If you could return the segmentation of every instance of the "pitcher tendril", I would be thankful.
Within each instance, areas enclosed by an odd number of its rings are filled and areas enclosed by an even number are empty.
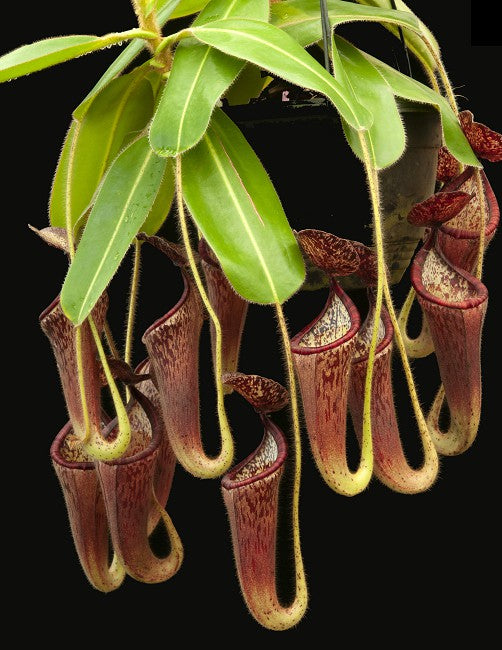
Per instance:
[[[372,339],[368,356],[368,366],[365,390],[365,412],[370,414],[366,416],[371,418],[371,380],[377,342],[378,326],[380,318],[382,303],[382,293],[384,298],[394,330],[394,334],[402,362],[410,396],[421,439],[424,455],[424,465],[429,464],[437,465],[438,461],[437,453],[432,442],[419,400],[411,368],[395,310],[385,268],[384,247],[379,202],[378,179],[377,171],[373,169],[367,146],[363,135],[361,135],[361,144],[364,155],[365,166],[369,181],[370,192],[374,211],[374,238],[377,255],[378,271],[378,281],[375,311],[375,321],[373,327]],[[380,302],[379,298],[378,288],[380,288]],[[371,437],[371,421],[369,427]]]
[[[290,345],[290,341],[286,322],[281,304],[277,302],[275,308],[284,350],[290,395],[291,413],[294,438],[294,467],[292,512],[294,561],[295,565],[296,589],[295,598],[290,608],[291,617],[296,623],[303,615],[308,605],[308,593],[301,548],[299,511],[302,465],[301,429],[298,402],[298,394],[293,361]]]
[[[178,215],[183,242],[193,277],[199,293],[213,325],[215,332],[215,366],[214,371],[217,396],[217,411],[221,437],[221,447],[219,455],[218,475],[230,467],[233,459],[234,449],[232,436],[226,413],[224,401],[224,393],[222,383],[222,331],[218,317],[209,299],[197,266],[190,241],[183,198],[182,169],[182,161],[179,155],[176,159],[175,179]]]
[[[134,245],[134,252],[133,269],[131,277],[129,303],[126,331],[126,335],[124,355],[124,361],[130,366],[132,353],[134,332],[134,325],[136,312],[141,266],[141,241],[135,238]],[[126,391],[127,399],[129,396],[129,390],[127,387]]]
[[[92,316],[88,316],[88,321],[92,334],[109,388],[112,398],[118,422],[118,434],[114,440],[110,441],[104,440],[96,431],[94,436],[85,444],[86,451],[93,457],[100,460],[112,460],[121,457],[129,446],[131,438],[131,427],[128,415],[112,373],[101,341],[100,335],[97,329]]]

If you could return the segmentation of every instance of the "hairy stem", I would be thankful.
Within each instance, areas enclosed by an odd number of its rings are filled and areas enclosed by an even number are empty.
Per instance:
[[[81,442],[84,443],[88,441],[90,434],[90,426],[85,385],[83,366],[82,347],[82,337],[81,326],[75,327],[75,340],[77,367],[78,382],[84,422],[84,433]],[[71,185],[68,181],[66,184],[65,207],[65,221],[68,244],[69,257],[71,262],[75,255],[75,245],[71,209]],[[74,161],[75,151],[75,144],[80,127],[80,123],[76,123],[69,154],[67,177],[67,182],[71,175]]]
[[[128,312],[124,356],[124,361],[130,365],[131,363],[135,318],[137,302],[140,276],[141,252],[141,241],[135,238],[134,247],[134,254],[133,269],[131,278],[129,303]],[[126,387],[126,396],[128,400],[131,392]]]
[[[192,274],[199,293],[213,325],[215,334],[214,368],[217,397],[217,411],[221,437],[221,446],[220,457],[228,459],[225,464],[227,470],[233,460],[233,442],[224,404],[224,393],[221,378],[223,373],[222,356],[222,330],[218,317],[212,306],[206,291],[196,263],[190,241],[183,199],[182,174],[182,164],[181,159],[179,155],[176,159],[176,185],[177,203],[180,227],[183,241]]]
[[[282,339],[286,362],[290,395],[291,412],[293,424],[295,465],[294,469],[292,515],[293,535],[293,546],[295,563],[296,589],[295,603],[302,614],[307,605],[308,593],[301,549],[299,510],[302,464],[301,432],[298,401],[298,393],[287,325],[281,304],[277,300],[275,308]]]
[[[360,133],[360,139],[365,169],[369,188],[373,217],[373,239],[377,257],[377,266],[378,278],[375,305],[375,310],[371,341],[368,354],[367,370],[365,381],[361,451],[361,458],[358,472],[365,471],[369,475],[367,480],[370,480],[373,468],[372,425],[371,410],[372,398],[373,375],[375,355],[378,342],[378,332],[380,323],[383,300],[383,287],[386,277],[382,222],[380,207],[380,195],[377,174],[373,167],[365,135]]]
[[[148,15],[146,12],[146,4],[145,0],[132,0],[132,4],[138,20],[139,27],[147,31],[152,32],[158,36],[147,43],[147,47],[154,56],[156,61],[160,62],[164,70],[169,70],[172,64],[172,50],[168,47],[159,49],[163,42],[163,37],[162,32],[157,20],[156,10],[154,8]]]
[[[453,89],[441,57],[437,54],[432,45],[427,39],[423,40],[436,64],[438,72],[442,82],[448,100],[452,109],[458,118],[459,112],[457,102]],[[431,78],[431,74],[429,72],[429,78]]]
[[[90,421],[88,412],[86,392],[85,391],[85,385],[83,364],[82,351],[82,336],[81,327],[77,326],[75,329],[76,340],[75,338],[76,352],[78,382],[83,415],[84,423],[84,433],[79,442],[85,443],[88,441],[90,434]]]
[[[90,455],[99,460],[112,460],[120,457],[126,450],[129,445],[131,437],[131,428],[127,412],[109,366],[99,333],[92,317],[89,315],[88,320],[98,353],[111,394],[118,422],[118,433],[115,439],[111,441],[104,440],[101,436],[97,435],[89,440],[85,445],[86,450]]]
[[[425,66],[425,70],[429,80],[431,86],[433,90],[439,94],[441,94],[440,89],[440,87],[435,73],[429,66]]]
[[[107,320],[105,320],[104,325],[104,333],[108,347],[113,358],[118,360],[120,357],[117,346],[116,346],[112,332],[109,324]]]
[[[478,279],[481,279],[483,271],[483,267],[485,248],[485,241],[486,237],[485,235],[487,220],[486,206],[484,198],[484,185],[480,169],[476,169],[475,173],[476,183],[476,189],[477,191],[480,209],[480,219],[479,242],[478,255],[475,270],[475,274]]]
[[[412,403],[415,415],[419,428],[421,436],[423,440],[431,440],[428,429],[419,400],[411,368],[407,354],[405,344],[401,332],[396,312],[393,303],[388,282],[384,282],[384,291],[385,301],[394,330],[395,338],[401,358]]]
[[[422,358],[427,356],[434,352],[434,347],[428,327],[424,315],[422,318],[422,325],[420,333],[415,339],[408,336],[408,323],[412,307],[416,297],[416,293],[413,287],[411,287],[398,315],[398,320],[401,333],[404,342],[408,357],[415,358]]]
[[[413,376],[392,298],[385,267],[382,227],[378,200],[379,200],[378,178],[376,170],[372,166],[367,146],[363,135],[360,135],[366,170],[369,180],[370,191],[374,209],[374,241],[377,253],[378,273],[378,280],[375,310],[375,319],[371,344],[368,357],[368,367],[365,388],[365,396],[363,418],[363,444],[364,446],[365,427],[369,429],[369,433],[371,437],[371,390],[373,366],[377,341],[377,335],[382,303],[382,291],[394,330],[394,334],[401,358],[411,400],[419,430],[424,454],[424,464],[438,464],[437,453],[431,439],[430,434],[420,404]]]

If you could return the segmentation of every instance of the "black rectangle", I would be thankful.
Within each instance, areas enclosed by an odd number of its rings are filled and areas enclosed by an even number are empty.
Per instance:
[[[500,17],[499,6],[498,2],[491,1],[471,0],[470,4],[471,24],[471,45],[481,45],[502,46],[502,21]]]

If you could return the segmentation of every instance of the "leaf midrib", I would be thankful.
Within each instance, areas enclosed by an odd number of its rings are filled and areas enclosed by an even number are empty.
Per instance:
[[[82,301],[82,308],[79,312],[78,317],[78,322],[80,322],[81,316],[84,311],[87,300],[93,289],[97,278],[107,258],[109,252],[116,238],[119,229],[126,215],[133,196],[144,174],[146,168],[154,152],[150,150],[147,154],[125,203],[124,207],[117,222],[114,230],[106,247],[103,255],[95,273],[89,285],[89,287]]]
[[[100,180],[102,177],[107,166],[109,156],[119,121],[124,112],[124,108],[132,93],[139,85],[143,81],[146,74],[146,70],[144,75],[138,75],[137,79],[133,80],[126,92],[124,94],[118,106],[115,118],[112,123],[108,140],[106,146],[106,152],[103,158],[98,178]]]
[[[189,105],[197,84],[201,76],[202,70],[205,65],[210,52],[213,48],[207,44],[207,50],[200,64],[189,91],[182,113],[179,126],[176,150],[179,152],[183,132],[185,124],[185,120]],[[226,19],[235,6],[238,0],[233,0],[223,15],[223,19]]]
[[[187,95],[181,116],[178,131],[178,135],[176,149],[178,152],[180,149],[182,135],[184,128],[185,124],[185,120],[189,105],[197,84],[200,78],[202,70],[206,62],[208,57],[211,50],[211,46],[206,46],[206,51],[200,64],[196,74],[194,78],[189,91]]]
[[[224,169],[217,152],[212,143],[208,134],[205,134],[204,138],[208,147],[209,152],[215,163],[217,168],[228,191],[230,197],[235,206],[240,219],[254,249],[270,288],[275,303],[279,303],[279,300],[276,288],[258,244],[243,212],[240,204],[234,191],[231,183]],[[234,167],[237,176],[242,185],[243,183],[238,171]],[[257,212],[256,206],[253,206],[254,210]]]
[[[271,43],[254,35],[235,29],[213,28],[205,26],[207,27],[196,27],[191,31],[205,31],[232,34],[239,34],[248,39],[263,44],[293,60],[304,68],[312,73],[317,77],[335,93],[347,106],[355,121],[361,129],[358,130],[365,130],[354,113],[349,102],[332,83],[317,71],[290,53]]]

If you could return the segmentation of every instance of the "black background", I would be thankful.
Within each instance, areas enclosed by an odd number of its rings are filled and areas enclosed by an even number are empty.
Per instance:
[[[51,442],[66,418],[50,347],[38,327],[37,316],[58,292],[67,266],[63,255],[41,243],[28,231],[27,222],[42,228],[47,222],[47,203],[52,177],[71,112],[119,51],[107,50],[0,87],[2,123],[4,255],[3,262],[5,368],[10,389],[3,405],[4,437],[4,534],[8,544],[7,557],[14,571],[8,583],[12,606],[25,612],[34,620],[44,603],[50,608],[37,629],[44,640],[55,634],[68,640],[92,633],[96,624],[108,626],[101,639],[121,640],[133,637],[170,643],[170,630],[186,641],[228,642],[236,632],[250,642],[277,640],[278,636],[262,629],[249,616],[241,598],[234,569],[227,522],[217,481],[199,481],[178,468],[168,509],[185,544],[185,561],[178,575],[166,584],[147,586],[128,579],[119,590],[106,596],[92,590],[85,580],[74,552],[62,497],[47,454]],[[349,499],[334,494],[321,482],[305,443],[302,506],[303,549],[311,596],[309,611],[299,627],[280,636],[286,643],[319,632],[336,644],[339,633],[397,641],[397,621],[407,626],[409,639],[429,637],[432,622],[443,622],[448,632],[489,622],[491,603],[487,590],[497,573],[499,465],[498,375],[500,286],[497,265],[500,242],[496,240],[488,253],[485,278],[491,294],[483,344],[484,410],[478,440],[464,456],[444,459],[438,481],[428,493],[415,496],[398,496],[374,481],[363,495]],[[494,73],[500,66],[500,47],[471,46],[468,3],[446,0],[440,3],[409,2],[438,38],[462,108],[470,108],[479,120],[501,130],[499,108],[492,96]],[[3,9],[3,51],[46,36],[70,33],[105,33],[129,28],[135,19],[127,1],[88,2],[70,10],[38,4],[21,13],[14,3]],[[337,230],[335,223],[370,219],[363,175],[340,137],[332,149],[332,185],[303,190],[306,222]],[[253,306],[250,311],[243,344],[241,370],[282,379],[281,355],[271,309]],[[137,341],[147,325],[173,305],[182,287],[177,274],[155,252],[145,252]],[[239,461],[258,444],[261,426],[243,401],[233,395],[228,401]],[[292,334],[315,316],[324,299],[323,294],[295,296],[286,307]],[[360,45],[393,59],[396,46],[378,26],[362,25],[350,31]],[[211,380],[206,339],[202,349],[203,423],[208,445],[215,444]],[[116,333],[123,327],[129,267],[124,264],[112,289],[111,321]],[[407,448],[417,462],[415,435],[400,371],[396,366],[396,390]],[[424,404],[430,401],[438,381],[435,365],[415,363]],[[308,213],[308,191],[326,191],[331,214],[319,215]],[[313,166],[326,142],[312,141],[306,151],[299,146],[294,165]],[[496,192],[502,197],[501,170],[487,162],[487,172]],[[288,534],[282,535],[284,557],[288,557]],[[145,354],[139,341],[135,351],[137,362]],[[281,579],[287,583],[287,561]]]

